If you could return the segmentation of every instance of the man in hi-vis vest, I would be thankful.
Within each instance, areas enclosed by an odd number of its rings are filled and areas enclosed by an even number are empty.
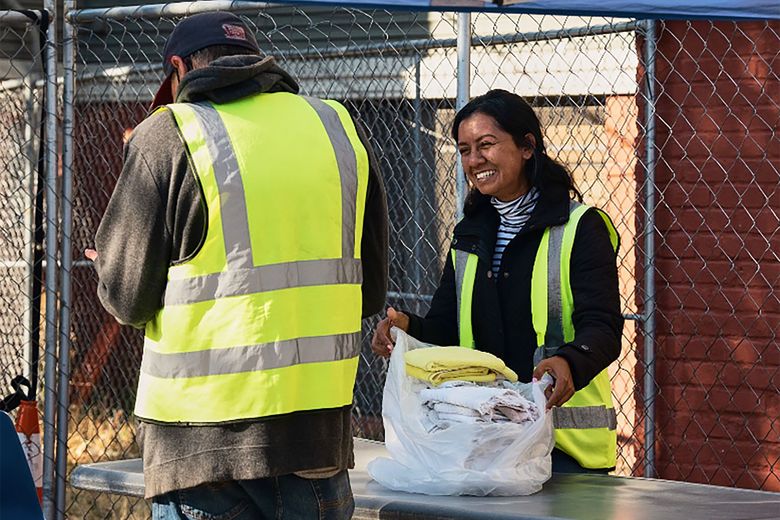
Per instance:
[[[269,57],[262,57],[254,36],[241,19],[231,14],[214,12],[184,18],[169,37],[164,52],[165,81],[154,99],[153,112],[136,128],[126,144],[124,167],[97,233],[95,250],[85,252],[96,264],[100,302],[120,321],[146,330],[134,415],[141,421],[146,498],[153,498],[153,517],[169,519],[221,515],[235,519],[290,517],[349,518],[355,508],[347,471],[353,464],[351,405],[361,342],[361,318],[381,311],[387,288],[387,206],[377,163],[363,133],[340,103],[298,95],[298,84]]]

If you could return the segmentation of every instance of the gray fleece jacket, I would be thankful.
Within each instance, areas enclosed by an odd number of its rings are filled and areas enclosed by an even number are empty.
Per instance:
[[[206,216],[199,185],[171,111],[160,111],[150,116],[135,129],[126,146],[124,167],[96,235],[98,295],[105,308],[122,323],[142,328],[162,306],[168,267],[191,258],[198,250],[205,236]],[[141,423],[146,498],[210,482],[261,478],[323,468],[345,469],[353,465],[350,405],[343,408],[302,412],[227,425],[205,426]],[[218,59],[209,66],[189,72],[182,79],[176,102],[191,102],[205,100],[223,103],[260,93],[284,91],[298,93],[298,84],[270,58],[255,56],[231,56]],[[387,285],[387,210],[385,194],[376,159],[362,129],[357,130],[369,154],[370,167],[361,251],[363,268],[363,317],[380,312],[384,304]]]

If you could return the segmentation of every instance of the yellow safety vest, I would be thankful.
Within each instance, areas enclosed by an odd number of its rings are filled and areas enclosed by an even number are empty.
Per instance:
[[[570,280],[570,265],[574,240],[580,219],[589,208],[585,205],[571,201],[569,220],[563,225],[546,228],[538,249],[532,273],[531,305],[532,321],[538,345],[534,355],[534,365],[553,355],[560,346],[573,340],[575,333],[572,318],[574,306]],[[616,466],[616,416],[612,400],[609,376],[605,369],[561,407],[553,409],[554,416],[556,447],[573,457],[585,468],[610,468]],[[475,348],[472,329],[472,297],[478,257],[474,254],[452,248],[451,253],[455,271],[460,345]],[[618,235],[610,218],[602,210],[597,210],[606,224],[613,247],[617,251]]]
[[[216,423],[264,417],[306,410],[335,408],[351,404],[361,342],[362,274],[360,247],[368,177],[368,157],[346,109],[338,103],[284,93],[254,95],[228,104],[168,104],[189,151],[207,212],[207,230],[201,249],[190,259],[170,267],[162,310],[147,324],[135,413],[139,418],[172,423]]]

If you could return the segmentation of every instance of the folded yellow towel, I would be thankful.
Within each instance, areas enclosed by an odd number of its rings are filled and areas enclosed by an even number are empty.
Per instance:
[[[479,382],[490,382],[496,380],[496,375],[500,374],[511,382],[516,382],[518,378],[516,373],[507,367],[501,359],[489,353],[462,347],[431,347],[416,349],[405,353],[406,371],[408,375],[438,385],[446,381],[461,380]]]
[[[432,385],[437,386],[444,382],[458,380],[462,381],[481,382],[491,382],[496,380],[496,373],[487,368],[467,368],[450,370],[432,371],[426,371],[407,364],[406,369],[407,375],[414,377],[432,384]]]

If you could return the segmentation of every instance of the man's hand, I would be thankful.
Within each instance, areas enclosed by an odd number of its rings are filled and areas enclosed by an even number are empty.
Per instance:
[[[94,262],[97,258],[98,254],[96,250],[90,248],[86,248],[84,251],[84,256],[89,260]]]
[[[404,313],[388,307],[386,317],[377,324],[372,340],[372,349],[375,355],[382,357],[389,357],[394,344],[390,334],[390,328],[394,326],[406,332],[409,326],[409,317]]]
[[[547,408],[549,409],[555,406],[561,406],[569,400],[575,393],[571,372],[568,362],[563,357],[557,356],[553,356],[543,360],[538,364],[533,373],[533,377],[539,381],[546,372],[551,374],[555,381],[552,387],[548,387],[546,391],[547,403]]]

